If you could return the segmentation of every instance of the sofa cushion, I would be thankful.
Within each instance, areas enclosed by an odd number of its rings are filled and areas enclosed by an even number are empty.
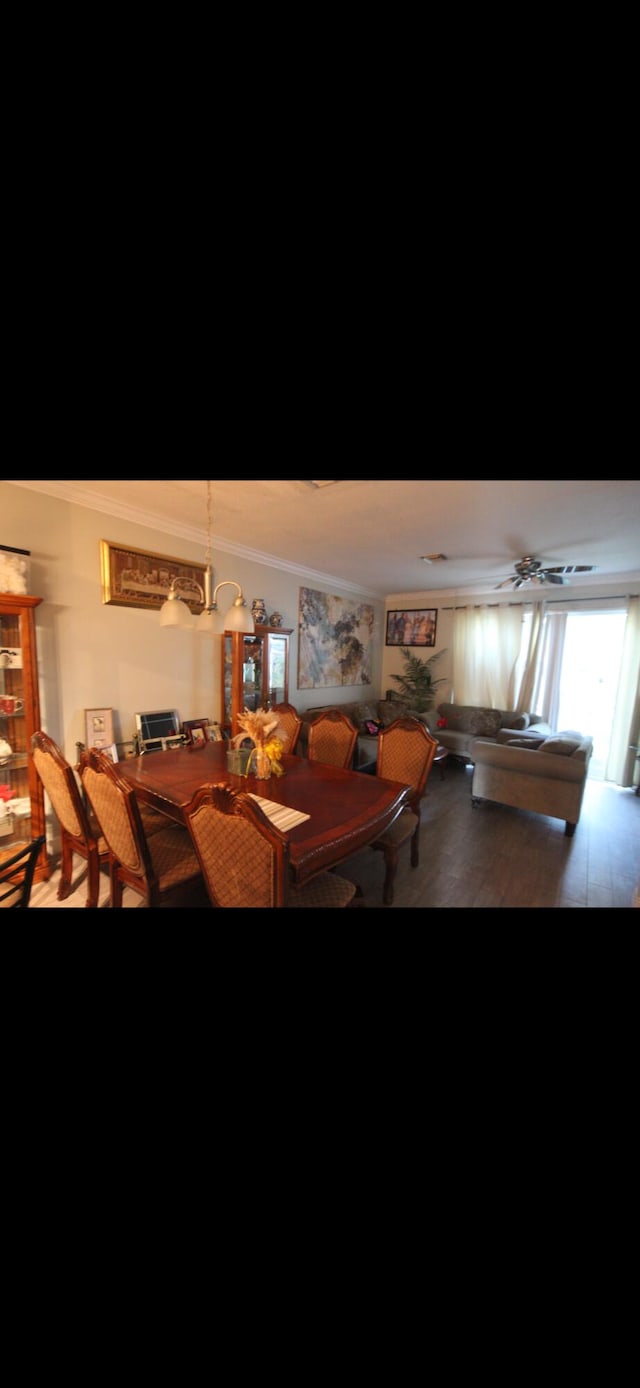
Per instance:
[[[504,740],[504,745],[511,746],[528,748],[530,750],[538,750],[543,744],[544,739],[526,738],[515,738],[511,737]]]
[[[524,730],[517,732],[513,729],[501,728],[496,735],[495,739],[498,743],[505,744],[511,742],[515,736],[520,740],[524,741],[527,746],[539,747],[546,737],[552,735],[553,730],[545,725],[543,725],[539,731],[537,726],[532,726]]]
[[[406,716],[409,711],[408,704],[400,700],[392,699],[394,700],[380,700],[378,703],[378,717],[385,727],[389,726],[393,722],[398,718]]]
[[[501,726],[502,714],[500,710],[475,706],[469,706],[453,704],[439,705],[440,716],[446,718],[448,730],[470,735],[491,736],[495,734]]]
[[[556,755],[571,756],[581,746],[582,738],[576,738],[558,734],[547,738],[540,744],[540,750]]]
[[[468,732],[466,721],[468,710],[465,706],[460,706],[452,703],[444,706],[444,712],[441,711],[441,716],[446,717],[448,730],[459,732]]]
[[[365,726],[367,722],[378,722],[378,714],[376,706],[372,703],[366,702],[355,702],[350,717],[360,731],[366,731]]]

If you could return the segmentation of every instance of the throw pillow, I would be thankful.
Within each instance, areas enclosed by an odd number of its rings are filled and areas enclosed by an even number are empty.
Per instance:
[[[569,737],[561,737],[556,735],[548,738],[543,741],[539,749],[553,754],[569,756],[573,754],[579,747],[582,739],[577,740]]]
[[[393,699],[395,700],[380,700],[378,703],[378,710],[379,718],[383,725],[387,727],[398,718],[406,715],[409,706],[401,700]]]
[[[491,736],[497,732],[501,724],[501,715],[499,710],[484,708],[479,708],[469,712],[467,723],[467,732],[479,736]]]
[[[509,716],[508,715],[502,726],[509,729],[518,730],[524,730],[528,728],[529,724],[529,714],[526,712]]]

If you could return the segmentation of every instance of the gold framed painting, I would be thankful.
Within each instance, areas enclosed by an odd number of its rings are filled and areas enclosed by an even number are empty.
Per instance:
[[[188,579],[204,587],[205,565],[200,563],[186,563],[175,557],[157,554],[130,546],[121,546],[106,540],[100,540],[100,551],[102,603],[151,610],[159,610],[167,596],[171,581],[177,577]],[[201,612],[204,606],[195,592],[191,593],[186,588],[180,591],[182,598],[194,614]]]

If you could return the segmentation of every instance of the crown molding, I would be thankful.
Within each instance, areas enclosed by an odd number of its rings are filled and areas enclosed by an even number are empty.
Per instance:
[[[93,492],[89,493],[73,482],[8,480],[8,484],[51,496],[71,504],[82,506],[96,512],[202,545],[205,537],[205,530],[160,518],[147,509],[143,510],[124,503],[117,503],[106,497]],[[337,576],[298,566],[272,555],[255,550],[241,544],[227,541],[224,537],[211,534],[212,551],[219,551],[318,583],[341,589],[354,594],[384,602],[384,596],[379,592],[351,582]]]

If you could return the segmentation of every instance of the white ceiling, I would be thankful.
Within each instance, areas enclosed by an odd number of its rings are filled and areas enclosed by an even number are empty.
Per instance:
[[[513,562],[528,554],[548,564],[596,564],[595,574],[571,577],[572,589],[615,580],[640,581],[640,481],[344,481],[321,483],[290,481],[212,481],[211,499],[212,563],[217,568],[216,550],[237,554],[377,596],[438,590],[490,591],[513,571]],[[73,482],[23,481],[13,483],[177,536],[201,542],[204,550],[206,539],[206,481],[77,481]],[[421,554],[446,554],[446,562],[424,564]],[[105,538],[118,539],[114,527]]]

